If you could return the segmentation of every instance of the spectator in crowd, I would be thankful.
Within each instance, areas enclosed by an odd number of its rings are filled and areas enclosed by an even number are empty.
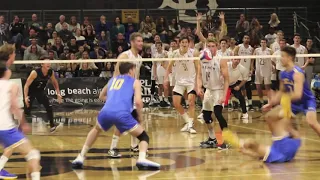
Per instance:
[[[55,56],[55,52],[51,50],[49,50],[48,53],[48,58],[51,60],[56,60],[57,58]]]
[[[93,46],[95,39],[95,32],[92,26],[90,25],[89,25],[84,28],[86,29],[83,29],[82,35],[84,36],[86,40],[88,45],[91,46]]]
[[[170,29],[168,30],[171,30],[175,35],[179,33],[181,30],[181,26],[178,24],[176,19],[173,19],[172,18],[171,23],[168,28]]]
[[[80,68],[78,72],[78,77],[92,77],[93,75],[93,70],[89,67],[89,63],[81,63],[80,66]]]
[[[156,24],[152,21],[151,17],[147,15],[144,20],[144,22],[143,20],[140,24],[140,29],[139,31],[140,33],[144,31],[142,30],[146,27],[148,27],[149,31],[151,32],[152,30],[156,30]]]
[[[31,44],[31,41],[34,40],[36,41],[36,44],[38,44],[38,38],[36,37],[37,35],[36,31],[34,30],[36,29],[30,29],[29,32],[29,36],[24,39],[22,43],[21,48],[23,51],[27,49]]]
[[[165,18],[164,17],[160,17],[157,21],[156,29],[158,34],[160,34],[160,38],[163,43],[164,41],[165,43],[167,34],[168,28],[168,26]]]
[[[113,76],[114,68],[113,64],[111,62],[107,62],[104,67],[104,68],[101,73],[100,76],[100,77],[111,78]]]
[[[112,51],[114,52],[118,52],[118,47],[121,46],[124,52],[125,51],[129,49],[129,45],[128,44],[125,40],[125,39],[122,33],[118,33],[117,40],[113,43],[112,48],[113,48]]]
[[[118,57],[123,51],[123,50],[122,46],[118,46],[117,49],[116,53]]]
[[[269,27],[269,33],[265,36],[265,40],[266,38],[268,45],[267,43],[268,47],[270,47],[271,44],[274,43],[277,37],[277,35],[275,33],[275,29],[271,27]]]
[[[178,37],[187,36],[186,28],[184,27],[182,27],[180,33],[176,36]]]
[[[59,58],[60,56],[63,52],[64,48],[64,46],[60,37],[57,37],[55,40],[55,42],[53,46],[52,45],[52,50],[56,51]]]
[[[57,37],[58,37],[58,32],[57,31],[53,31],[52,34],[52,38],[50,39],[48,39],[48,43],[51,43],[49,44],[54,45]]]
[[[84,17],[84,20],[82,25],[81,26],[81,30],[84,31],[86,30],[88,26],[91,26],[91,28],[94,32],[95,30],[93,26],[89,20],[89,17]]]
[[[52,34],[54,31],[52,23],[47,23],[47,25],[45,29],[45,31],[46,31],[49,38],[50,39],[52,39]]]
[[[106,31],[104,32],[110,31],[111,27],[110,29],[110,25],[106,22],[106,18],[103,14],[101,17],[100,15],[100,21],[97,23],[96,28],[96,32],[97,34],[101,34],[102,31]]]
[[[137,32],[134,30],[134,26],[130,25],[128,27],[128,31],[126,31],[125,36],[126,41],[129,43],[130,39],[130,35],[134,32]]]
[[[307,65],[314,67],[313,70],[312,68],[313,73],[319,73],[320,71],[319,67],[320,63],[319,58],[315,58],[311,57],[312,58],[308,58],[309,62],[309,64]],[[315,54],[319,53],[319,50],[313,46],[313,39],[309,37],[310,38],[307,38],[306,44],[306,48],[308,52],[308,54]]]
[[[26,52],[23,59],[26,60],[39,60],[41,56],[42,55],[38,53],[37,47],[36,45],[32,45],[30,50],[27,54]]]
[[[65,46],[63,50],[63,53],[60,54],[59,59],[62,60],[68,60],[69,58],[70,53],[69,48],[68,46]]]
[[[89,52],[91,50],[91,46],[89,45],[87,41],[84,41],[83,48],[84,46],[84,50]],[[93,43],[92,46],[94,45]]]
[[[157,33],[156,29],[152,29],[154,30],[151,30],[152,37],[154,38],[157,34]]]
[[[98,42],[99,46],[105,50],[109,51],[107,50],[111,49],[109,47],[109,43],[108,39],[106,35],[106,32],[105,31],[101,31],[101,32],[98,38]]]
[[[78,47],[76,39],[74,36],[72,36],[70,42],[67,43],[68,48],[69,46],[69,51],[70,53],[74,53],[78,52]]]
[[[244,14],[240,14],[240,19],[237,21],[236,26],[236,30],[238,41],[242,41],[244,34],[247,34],[248,33],[250,29],[250,25],[249,22],[245,19],[245,15]]]
[[[65,23],[67,24],[67,28],[68,30],[69,26],[65,21],[65,16],[64,15],[60,15],[59,20],[60,21],[56,24],[55,29],[58,33],[59,32],[63,29],[64,22]]]
[[[39,20],[38,22],[38,18],[36,14],[32,14],[31,21],[32,22],[28,22],[28,27],[29,29],[34,28],[35,30],[39,30],[41,28],[39,27],[43,25],[42,24]]]
[[[250,45],[255,48],[256,48],[260,45],[260,41],[262,37],[263,39],[262,28],[262,27],[259,22],[257,18],[253,18],[250,25],[250,30],[249,34],[250,40]]]
[[[87,51],[84,51],[82,54],[82,58],[79,60],[83,60],[90,59],[89,54]],[[89,67],[89,69],[96,70],[99,68],[94,64],[96,63],[90,62],[92,63],[88,63]],[[80,70],[81,68],[83,63],[80,64]]]
[[[193,31],[191,27],[187,27],[186,30],[187,37],[188,36],[193,36],[193,34],[194,36]]]
[[[208,31],[212,31],[214,29],[215,25],[215,24],[211,15],[209,15],[206,17],[205,24],[204,22],[206,30]]]
[[[85,50],[83,46],[79,46],[79,50],[78,48],[79,51],[76,53],[75,54],[76,58],[79,59],[83,57],[83,53]]]
[[[58,59],[58,57],[57,52],[52,49],[52,44],[51,43],[47,43],[45,49],[49,55],[49,52],[53,52],[54,54],[54,59]]]
[[[64,44],[65,44],[70,41],[70,40],[73,35],[71,31],[69,31],[68,27],[69,27],[67,23],[63,23],[65,24],[62,24],[62,29],[58,32],[59,36],[62,40]]]
[[[142,37],[144,42],[150,43],[152,39],[152,35],[150,31],[149,33],[149,28],[147,27],[145,27],[142,33]]]
[[[38,45],[38,42],[36,38],[34,38],[30,40],[31,42],[30,46],[28,46],[24,52],[24,54],[29,53],[31,51],[31,47],[34,46],[36,46],[37,51],[37,55],[38,53],[40,57],[45,56],[47,56],[47,51],[42,48],[42,47]]]
[[[113,52],[112,51],[108,51],[107,54],[106,60],[107,59],[113,59]]]
[[[67,71],[70,72],[72,73],[70,74],[74,77],[77,77],[79,69],[80,64],[78,63],[68,63],[67,66]],[[71,53],[70,56],[70,60],[75,60],[77,59],[75,55],[76,54]]]
[[[99,45],[95,45],[94,50],[89,53],[90,59],[102,59],[104,58],[106,53],[105,52],[104,50],[99,47]]]
[[[76,29],[75,37],[78,45],[83,45],[84,40],[85,42],[85,38],[86,37],[82,36],[81,31],[80,29]]]
[[[280,25],[279,27],[280,21],[276,13],[272,13],[274,14],[271,14],[270,20],[268,24],[269,24],[269,27],[274,28],[276,30],[280,30]]]
[[[174,35],[172,31],[170,29],[167,34],[167,37],[165,41],[164,42],[168,44],[174,39]]]
[[[76,16],[73,16],[70,18],[69,31],[71,31],[74,36],[76,31],[76,30],[81,28],[80,24],[77,22]]]
[[[119,17],[116,17],[115,20],[114,24],[111,29],[111,40],[116,40],[118,34],[120,33],[124,35],[125,33],[125,28],[123,24],[122,25]]]
[[[18,48],[19,47],[23,40],[23,36],[26,29],[26,25],[25,27],[24,23],[20,22],[19,16],[15,15],[14,18],[13,22],[10,24],[9,29],[10,33],[10,37],[12,37],[12,41],[17,44],[15,45],[17,46],[18,44]]]
[[[140,55],[144,58],[151,58],[152,57],[151,52],[151,48],[149,47],[148,47],[144,48],[144,50],[142,51],[142,55]]]
[[[127,23],[124,24],[125,28],[125,32],[129,32],[130,31],[129,28],[131,27],[132,28],[131,31],[135,32],[139,31],[138,30],[137,24],[133,22],[133,19],[131,15],[130,15],[128,16],[127,17]]]
[[[4,44],[4,42],[8,41],[9,35],[9,24],[6,23],[5,20],[4,16],[0,15],[0,46]]]

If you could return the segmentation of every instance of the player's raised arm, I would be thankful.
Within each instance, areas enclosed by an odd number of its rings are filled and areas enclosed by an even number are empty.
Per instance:
[[[57,97],[58,103],[62,103],[62,97],[60,91],[59,85],[57,79],[56,80],[55,76],[53,72],[50,78],[53,85],[57,93]]]
[[[202,13],[198,13],[197,16],[197,21],[196,34],[199,38],[199,40],[203,43],[207,42],[206,41],[206,39],[203,35],[201,31],[200,22],[201,24],[202,17]]]
[[[25,103],[28,108],[29,106],[29,95],[28,97],[29,92],[29,88],[33,81],[37,78],[37,74],[35,70],[33,70],[30,74],[25,84],[24,89]]]
[[[119,66],[121,62],[119,61],[118,61],[115,67],[115,71],[114,72],[113,77],[117,77],[116,76],[120,75],[119,68]],[[123,53],[119,55],[117,59],[128,59],[129,58],[127,54]]]

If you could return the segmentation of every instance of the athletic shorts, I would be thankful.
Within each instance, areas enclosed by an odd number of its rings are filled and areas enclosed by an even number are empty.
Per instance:
[[[214,107],[214,106],[218,105],[222,105],[219,101],[224,95],[224,90],[212,90],[206,89],[205,93],[204,94],[203,105],[202,109],[206,111],[213,111]]]
[[[274,140],[272,144],[268,149],[264,158],[263,161],[267,163],[281,163],[291,161],[295,156],[301,144],[301,139],[296,139],[288,137],[284,137],[283,139],[279,140]]]
[[[297,113],[303,112],[305,114],[310,111],[316,112],[316,106],[317,108],[316,100],[314,99],[311,99],[303,101],[303,104],[298,104],[292,103],[291,106],[292,112],[295,114],[299,114]]]
[[[186,91],[188,93],[186,94],[194,93],[192,94],[196,94],[194,88],[195,88],[194,85],[175,85],[173,89],[173,92],[182,96],[183,96]]]
[[[15,148],[22,144],[26,141],[26,139],[24,135],[21,131],[16,128],[13,128],[9,130],[1,130],[0,133],[0,142],[5,149],[8,148]]]
[[[255,78],[255,84],[261,84],[270,85],[271,83],[271,75],[266,76],[262,76],[262,74],[260,72],[256,71]]]
[[[175,78],[173,74],[171,73],[170,72],[169,77],[170,87],[174,87],[175,85]]]
[[[157,76],[157,84],[162,85],[163,85],[164,81],[164,76]]]
[[[134,118],[130,112],[121,112],[112,110],[112,111],[104,109],[102,109],[99,114],[98,117],[98,122],[101,128],[105,131],[109,130],[114,124],[120,132],[121,133],[130,132],[134,130],[138,127],[138,122]]]

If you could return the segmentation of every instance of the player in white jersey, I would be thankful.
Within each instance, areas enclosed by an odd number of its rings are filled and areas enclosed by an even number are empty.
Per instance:
[[[11,152],[15,149],[19,151],[25,158],[28,163],[28,168],[31,172],[31,180],[40,180],[40,153],[38,150],[34,149],[32,145],[24,135],[21,131],[25,132],[30,131],[30,127],[25,123],[23,112],[19,106],[18,99],[20,91],[17,85],[9,81],[11,75],[11,71],[7,67],[5,62],[1,61],[0,64],[0,100],[0,114],[1,118],[0,127],[0,142],[4,148],[4,154],[8,154],[7,151]],[[1,160],[0,169],[1,167],[0,176],[1,179],[15,179],[18,177],[7,172],[3,169],[5,164],[8,159],[4,162],[2,158]],[[17,128],[12,115],[19,120],[20,124],[20,130]],[[0,157],[3,158],[4,156]]]
[[[170,104],[168,98],[168,88],[164,89],[163,82],[164,84],[164,78],[166,70],[168,63],[167,61],[155,61],[153,62],[152,71],[152,75],[157,82],[158,86],[158,93],[160,101],[160,106],[163,107],[170,107]],[[157,51],[153,56],[153,58],[167,58],[168,56],[168,52],[164,50],[161,42],[156,42],[155,46],[156,44]],[[157,105],[151,98],[151,103],[150,101],[149,106],[152,106]]]
[[[235,38],[230,38],[230,41],[228,50],[232,51],[233,55],[234,53],[234,51],[236,47],[236,42]]]
[[[173,90],[175,83],[175,75],[174,73],[170,73],[169,76],[169,82],[170,84],[168,88],[168,91],[171,97],[172,97]],[[170,48],[168,53],[168,57],[172,57],[172,55],[173,51],[177,50],[179,47],[178,48],[178,43],[174,40],[173,39],[170,43]],[[175,63],[172,68],[172,72],[175,72]],[[164,86],[165,89],[168,87]]]
[[[153,66],[152,64],[151,73],[151,102],[150,100],[151,105],[157,104],[161,103],[155,98],[156,83],[156,80],[154,76],[153,75],[153,70],[152,72]],[[152,44],[150,48],[151,48],[151,57],[154,57],[156,55],[157,51],[156,44],[157,42],[161,42],[160,35],[158,34],[157,33],[154,37],[154,44]]]
[[[227,49],[227,40],[225,39],[221,39],[220,42],[220,48],[217,52],[217,56],[233,56],[233,51],[232,51],[229,49]],[[231,61],[230,59],[229,61]]]
[[[275,42],[270,45],[270,49],[274,52],[278,51],[279,49],[280,51],[280,44],[279,46],[280,40],[284,39],[284,33],[280,30],[278,31],[277,32],[277,37],[275,41]]]
[[[202,110],[204,121],[208,127],[209,136],[207,140],[200,143],[200,147],[205,148],[216,148],[218,144],[216,137],[215,138],[214,128],[212,124],[213,121],[211,116],[213,111],[219,123],[221,129],[227,128],[227,123],[222,114],[223,106],[229,86],[229,79],[227,63],[228,60],[218,59],[212,59],[216,53],[218,44],[215,40],[211,39],[207,39],[207,49],[202,53],[208,53],[207,56],[212,56],[208,59],[204,58],[201,62],[199,69],[199,74],[197,82],[198,89],[200,90],[199,95],[204,96],[203,101],[203,110]],[[224,143],[219,147],[223,149],[228,148],[227,144]],[[206,89],[204,94],[202,90],[203,85]],[[210,53],[206,52],[209,51]]]
[[[301,45],[301,38],[300,34],[295,34],[293,39],[294,43],[294,44],[290,46],[293,47],[296,49],[297,54],[308,54],[308,52],[306,48],[304,47],[306,46]],[[296,65],[300,67],[304,70],[305,70],[305,69],[309,63],[308,58],[298,57],[296,57],[295,62]]]
[[[241,59],[240,64],[244,66],[247,70],[249,73],[249,75],[246,83],[244,87],[242,87],[242,90],[246,97],[247,105],[249,106],[249,110],[252,111],[254,111],[252,104],[252,96],[251,81],[251,77],[253,72],[254,66],[254,62],[252,59],[248,58],[249,59]],[[254,49],[249,45],[250,41],[250,37],[248,35],[244,35],[243,40],[243,44],[238,45],[235,49],[234,54],[236,56],[245,56],[252,55],[254,51]]]
[[[260,102],[258,106],[260,110],[264,104],[262,88],[261,86],[263,83],[266,91],[267,91],[267,95],[269,93],[270,89],[271,82],[272,68],[272,63],[271,58],[256,58],[255,62],[256,66],[255,75],[255,82],[259,98],[260,98]],[[272,55],[273,53],[271,49],[269,48],[267,48],[267,40],[263,38],[260,41],[260,48],[255,49],[254,54],[255,55],[262,55],[260,56],[267,55]]]
[[[166,86],[168,86],[169,80],[168,76],[171,73],[173,64],[175,64],[175,77],[176,83],[173,90],[173,103],[175,108],[182,117],[186,123],[181,130],[182,132],[197,133],[193,127],[193,119],[195,111],[196,86],[196,78],[199,73],[198,70],[199,62],[191,60],[179,60],[177,61],[171,61],[168,66],[165,78]],[[174,51],[169,58],[186,58],[193,57],[198,54],[194,54],[190,51],[189,46],[189,37],[180,37],[180,48]],[[187,91],[189,104],[188,113],[185,112],[181,104],[181,99],[185,92]]]
[[[138,79],[140,78],[140,70],[142,63],[142,58],[138,53],[142,50],[143,46],[143,42],[142,35],[139,33],[133,33],[130,35],[130,39],[131,49],[120,54],[117,59],[136,59],[138,60],[133,62],[136,66],[135,78]],[[118,150],[117,147],[118,142],[121,134],[118,129],[115,129],[111,144],[110,149],[108,152],[108,155],[114,158],[118,158],[122,156],[121,155]],[[139,152],[138,145],[138,139],[134,137],[131,137],[131,151],[135,152]],[[139,112],[133,107],[132,115],[137,121],[141,123],[141,112]],[[119,70],[119,66],[121,62],[119,60],[116,65],[114,74],[114,78],[120,74]],[[100,97],[101,100],[104,97]]]
[[[280,73],[280,71],[284,71],[285,69],[283,65],[282,64],[280,56],[279,58],[272,58],[273,63],[275,67],[275,73],[274,73],[276,77],[272,80],[274,80],[274,84],[273,82],[272,87],[271,89],[274,90],[279,90],[280,82],[280,77],[279,79]],[[281,50],[285,47],[287,46],[286,40],[284,39],[282,39],[279,41],[280,49],[273,53],[273,55],[276,55],[281,56]]]

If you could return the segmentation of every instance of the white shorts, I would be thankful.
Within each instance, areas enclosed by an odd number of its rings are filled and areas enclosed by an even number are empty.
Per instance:
[[[175,78],[173,74],[171,72],[169,75],[170,88],[171,87],[175,86]]]
[[[182,96],[184,96],[184,93],[187,92],[188,94],[193,91],[194,91],[194,87],[195,89],[194,85],[175,85],[173,89],[173,92],[180,94]]]
[[[162,66],[158,66],[157,69],[157,76],[165,76],[166,71],[164,67]]]
[[[271,75],[269,76],[261,76],[263,75],[259,72],[256,72],[255,77],[255,84],[261,84],[270,85],[271,83]]]
[[[206,111],[213,111],[214,107],[214,106],[219,105],[223,105],[219,103],[219,101],[224,95],[224,90],[212,90],[206,89],[205,93],[204,94],[203,105],[202,109]]]
[[[164,82],[164,76],[157,76],[157,84],[162,85]]]

